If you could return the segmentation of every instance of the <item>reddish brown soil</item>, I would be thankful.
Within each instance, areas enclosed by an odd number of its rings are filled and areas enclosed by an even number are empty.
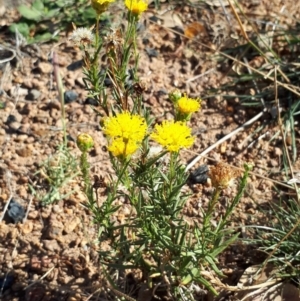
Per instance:
[[[25,223],[13,224],[6,214],[0,224],[0,278],[10,274],[15,278],[9,289],[3,293],[3,300],[45,301],[50,300],[89,300],[106,300],[103,277],[98,262],[96,229],[92,222],[92,216],[82,205],[85,200],[80,183],[72,181],[64,188],[65,192],[75,191],[71,196],[43,207],[38,197],[28,188],[30,184],[39,195],[46,193],[45,179],[36,174],[40,169],[40,164],[55,154],[56,148],[62,140],[61,108],[53,75],[53,66],[50,59],[53,51],[57,54],[61,76],[66,90],[75,90],[78,94],[77,100],[65,105],[68,134],[70,138],[68,145],[76,157],[80,154],[74,142],[78,134],[84,132],[91,134],[95,140],[95,149],[90,155],[91,173],[104,176],[113,173],[105,147],[107,142],[99,129],[99,118],[86,102],[87,94],[84,90],[82,69],[69,70],[69,65],[82,59],[82,54],[62,33],[58,42],[39,45],[30,45],[17,48],[13,37],[8,35],[4,27],[17,18],[15,9],[2,4],[0,22],[0,46],[17,51],[17,57],[10,63],[1,63],[0,99],[6,106],[0,113],[0,216],[11,196],[29,211]],[[176,88],[193,97],[203,98],[201,111],[192,116],[191,124],[196,140],[195,145],[182,153],[182,159],[185,164],[208,147],[259,113],[261,108],[252,109],[242,106],[236,94],[249,94],[256,91],[242,84],[221,93],[234,96],[226,100],[222,95],[211,91],[231,82],[233,62],[217,54],[216,49],[226,49],[245,43],[238,25],[226,0],[224,8],[229,19],[225,15],[222,7],[218,5],[199,5],[197,0],[190,5],[181,5],[169,10],[170,6],[165,2],[157,12],[152,5],[143,16],[139,38],[140,63],[139,76],[145,83],[144,101],[158,121],[172,117],[172,105],[168,99],[168,93]],[[220,160],[241,168],[245,162],[253,162],[254,168],[245,195],[233,214],[232,223],[244,235],[243,225],[268,223],[268,219],[261,211],[262,207],[279,198],[274,189],[272,179],[285,180],[282,171],[282,140],[278,138],[270,142],[270,138],[279,130],[277,123],[269,113],[265,113],[260,119],[213,150],[192,169],[204,163],[210,165]],[[294,26],[295,20],[299,20],[300,4],[293,1],[244,1],[239,1],[251,23],[256,25],[256,31],[264,30],[261,21],[269,21],[283,29]],[[248,266],[262,261],[257,254],[244,247],[235,246],[220,258],[220,264],[228,275],[240,273]],[[213,190],[208,185],[196,184],[184,188],[193,193],[184,210],[187,220],[199,220],[201,216],[201,207],[205,208]],[[237,191],[235,186],[223,195],[214,217],[217,221],[223,211],[227,201]],[[250,38],[255,35],[249,21],[243,20],[246,31]],[[112,6],[112,12],[122,15],[122,3]],[[124,205],[118,215],[128,216],[131,210]],[[265,125],[264,130],[258,134],[253,133],[260,125]],[[299,156],[295,165],[295,173],[300,172]],[[195,21],[197,31],[188,26]],[[150,300],[148,296],[143,299],[140,294],[139,301]],[[299,146],[299,126],[296,140]],[[148,56],[152,49],[156,51],[152,56]],[[160,19],[153,23],[153,16]],[[284,13],[279,12],[285,4]],[[97,288],[102,288],[101,293],[97,293]],[[232,56],[244,55],[237,52]],[[233,277],[230,284],[235,285]]]

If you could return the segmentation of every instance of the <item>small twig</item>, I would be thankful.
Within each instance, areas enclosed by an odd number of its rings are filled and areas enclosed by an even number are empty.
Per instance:
[[[4,217],[8,207],[12,198],[14,193],[13,194],[13,189],[11,183],[11,173],[12,172],[8,171],[6,173],[6,181],[8,188],[10,192],[10,195],[8,200],[5,205],[3,213],[0,219],[0,223],[1,223]]]
[[[28,204],[25,216],[23,220],[23,223],[25,223],[27,219],[29,213],[33,198],[33,196],[31,196],[29,202],[29,204]]]
[[[0,218],[0,223],[1,223],[4,217],[8,207],[13,196],[13,194],[10,194],[9,198],[5,205],[2,215]]]
[[[245,123],[240,127],[236,129],[232,132],[225,136],[221,139],[206,149],[190,162],[186,167],[185,171],[187,171],[195,165],[201,158],[207,154],[212,150],[222,143],[246,128],[246,127],[250,125],[263,116],[263,115],[266,111],[266,109],[264,109],[264,110]]]
[[[130,301],[137,301],[137,300],[133,298],[118,290],[112,287],[112,286],[111,284],[109,288],[117,295],[117,296],[122,297],[127,300]]]
[[[212,68],[203,73],[197,75],[187,80],[186,79],[186,83],[189,83],[208,74],[214,71],[216,68]]]
[[[6,47],[2,45],[0,45],[0,49],[3,49],[11,52],[13,54],[8,58],[7,58],[0,60],[0,64],[3,64],[9,62],[15,58],[16,56],[16,51],[10,48]]]
[[[267,132],[261,135],[256,139],[249,144],[247,148],[250,148],[256,143],[260,140],[266,137],[266,136],[270,134],[268,130]]]
[[[38,283],[46,277],[48,276],[48,274],[52,272],[52,271],[55,267],[56,266],[52,266],[41,278],[35,281],[29,285],[23,290],[25,290],[37,283]]]

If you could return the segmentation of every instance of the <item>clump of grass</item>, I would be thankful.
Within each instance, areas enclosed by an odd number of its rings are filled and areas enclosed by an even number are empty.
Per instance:
[[[241,37],[245,43],[234,48],[219,53],[223,58],[232,60],[234,73],[230,72],[233,81],[213,92],[217,94],[223,93],[222,98],[228,100],[232,97],[238,97],[241,104],[247,107],[254,107],[259,110],[270,113],[270,123],[264,122],[255,132],[262,133],[267,125],[278,131],[270,138],[269,142],[276,143],[283,149],[282,168],[286,174],[285,178],[292,179],[290,189],[294,190],[295,198],[286,200],[275,200],[271,203],[268,212],[263,212],[266,216],[270,216],[270,224],[261,226],[255,225],[248,226],[253,237],[243,241],[255,246],[266,253],[266,258],[259,272],[263,274],[264,270],[269,263],[276,266],[275,275],[285,280],[291,280],[299,282],[299,235],[300,223],[299,214],[300,194],[297,185],[298,181],[294,175],[293,166],[298,157],[296,119],[299,114],[300,96],[298,86],[298,71],[295,67],[295,56],[298,52],[300,39],[295,34],[294,28],[287,28],[278,23],[284,18],[277,18],[272,24],[272,29],[265,32],[258,32],[256,25],[248,18],[236,1],[235,6],[230,4],[231,10],[240,26],[241,32]],[[243,17],[249,25],[253,24],[253,35],[248,35],[243,25]],[[236,92],[233,96],[225,95],[228,90]],[[249,91],[253,93],[244,93]]]
[[[182,189],[188,177],[183,164],[179,159],[180,151],[191,146],[194,141],[189,124],[190,116],[201,108],[201,100],[189,98],[178,90],[169,94],[174,106],[174,119],[157,124],[149,109],[145,107],[142,100],[143,84],[139,81],[137,72],[138,58],[136,26],[140,16],[147,7],[147,3],[142,0],[125,0],[127,12],[128,25],[124,30],[116,29],[104,38],[99,34],[99,19],[113,1],[93,0],[92,5],[97,14],[95,33],[89,29],[75,28],[71,38],[83,52],[85,65],[84,70],[86,90],[99,102],[102,132],[106,135],[111,162],[117,178],[111,178],[104,201],[100,204],[93,190],[97,185],[90,180],[88,173],[88,160],[87,151],[93,143],[91,136],[78,136],[77,143],[82,153],[80,164],[87,200],[86,205],[94,216],[94,222],[99,226],[99,240],[109,242],[109,250],[100,251],[100,260],[103,265],[120,270],[139,269],[153,294],[166,295],[177,298],[196,285],[211,291],[216,295],[217,290],[207,277],[207,273],[220,277],[224,277],[218,267],[218,255],[238,237],[227,226],[231,213],[241,198],[246,182],[250,167],[245,165],[245,173],[240,183],[237,196],[233,199],[224,216],[217,225],[210,223],[221,192],[237,174],[224,164],[219,165],[211,171],[215,192],[208,206],[208,211],[203,210],[203,222],[189,225],[181,214],[189,195],[183,194]],[[131,214],[121,223],[116,222],[112,215],[122,207],[116,204],[116,200],[125,200],[131,204]],[[108,59],[107,73],[101,76],[99,52],[104,48]],[[107,95],[107,90],[103,84],[105,76],[109,77],[112,83],[111,94]],[[154,142],[161,146],[161,151],[155,154],[151,153],[151,146]],[[133,73],[133,83],[128,83],[127,78],[129,68]],[[116,289],[115,281],[108,272],[107,277],[111,285]]]
[[[42,192],[36,191],[34,187],[30,185],[30,188],[33,193],[40,201],[44,205],[48,205],[68,197],[74,192],[70,191],[64,194],[63,192],[70,182],[74,180],[80,173],[78,167],[78,162],[77,157],[73,155],[72,150],[68,146],[65,110],[64,93],[64,89],[57,62],[57,56],[55,52],[53,54],[54,76],[57,86],[58,93],[61,106],[61,116],[63,137],[63,141],[58,146],[54,154],[41,164],[40,170],[35,174],[41,176],[46,181],[45,188],[46,192]]]
[[[50,156],[46,161],[42,163],[40,171],[35,175],[38,175],[45,179],[45,188],[46,192],[40,192],[35,190],[32,186],[30,187],[33,193],[40,202],[44,205],[48,205],[68,197],[73,192],[64,193],[62,192],[68,185],[71,181],[73,181],[79,174],[77,157],[73,155],[70,149],[66,148],[64,144],[61,144],[56,151],[54,155]]]
[[[262,225],[262,226],[255,225],[247,227],[253,236],[253,238],[245,241],[246,243],[257,246],[257,248],[265,253],[267,257],[262,267],[264,269],[268,263],[273,265],[276,276],[287,281],[295,281],[299,286],[300,280],[299,266],[300,262],[299,245],[300,223],[300,210],[299,203],[294,199],[287,199],[289,200],[276,202],[270,204],[270,209],[265,214],[270,217],[269,226]]]

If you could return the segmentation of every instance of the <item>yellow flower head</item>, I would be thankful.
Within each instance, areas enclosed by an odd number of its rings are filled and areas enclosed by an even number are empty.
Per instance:
[[[182,97],[177,101],[177,107],[179,112],[188,115],[195,112],[199,110],[201,106],[200,103],[201,103],[200,100],[196,99],[189,98],[186,96]]]
[[[117,139],[113,139],[108,149],[113,155],[113,156],[121,158],[125,158],[131,155],[138,149],[138,145],[135,141],[129,140],[125,140],[122,138],[115,138]]]
[[[147,125],[145,119],[138,115],[131,115],[128,111],[120,113],[113,117],[106,118],[104,122],[104,130],[103,128],[104,133],[112,138],[123,138],[125,142],[127,140],[131,140],[137,143],[141,142],[144,138],[146,134],[147,129]]]
[[[216,188],[224,189],[231,185],[234,179],[238,176],[239,176],[240,172],[221,162],[215,166],[210,168],[209,176],[210,176],[212,182],[212,186]]]
[[[91,0],[91,4],[93,8],[97,13],[98,14],[100,14],[107,10],[108,7],[110,3],[114,2],[116,0]]]
[[[138,16],[147,9],[148,5],[144,0],[125,0],[125,5],[130,12],[134,15]]]
[[[85,133],[81,133],[83,134],[78,135],[77,140],[76,142],[78,147],[82,152],[86,152],[90,151],[93,147],[94,146],[94,142],[93,138],[89,135]]]
[[[191,134],[191,130],[184,122],[176,121],[178,122],[170,121],[163,121],[162,125],[155,125],[155,132],[151,134],[151,138],[167,149],[170,152],[178,152],[182,148],[190,147],[194,143],[194,139]]]

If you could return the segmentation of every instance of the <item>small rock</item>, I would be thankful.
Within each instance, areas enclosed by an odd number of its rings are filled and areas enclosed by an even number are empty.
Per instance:
[[[3,242],[6,237],[9,231],[9,226],[3,223],[0,223],[0,237]]]
[[[159,54],[157,50],[153,48],[146,47],[145,49],[149,57],[157,57]]]
[[[72,101],[77,101],[75,100],[79,97],[78,96],[77,92],[76,92],[72,90],[68,90],[70,91],[66,91],[64,94],[64,100],[66,104],[69,103],[74,102]]]
[[[190,174],[190,179],[192,183],[196,183],[205,184],[207,182],[208,176],[208,166],[205,164],[203,164]]]
[[[12,122],[19,122],[19,124],[22,120],[23,116],[17,112],[16,112],[13,114],[8,115],[6,122],[6,124],[8,124]]]
[[[9,125],[10,123],[18,121],[17,120],[17,119],[15,115],[9,114],[6,119],[5,124]]]
[[[94,98],[89,97],[85,100],[84,104],[89,105],[95,106],[99,106],[99,105],[98,101]]]
[[[37,219],[39,215],[38,211],[36,210],[34,211],[29,211],[28,218],[31,219]]]
[[[75,216],[77,217],[75,217],[66,223],[64,227],[64,232],[68,234],[69,233],[70,233],[75,230],[75,228],[79,225],[81,221],[79,217]]]
[[[42,73],[44,74],[48,74],[52,72],[53,68],[52,64],[51,64],[47,62],[40,62],[38,65],[37,69]]]
[[[25,99],[28,100],[35,100],[39,98],[41,94],[41,92],[40,91],[36,89],[32,89],[26,96]]]
[[[71,71],[75,71],[74,70],[82,68],[83,64],[83,60],[78,60],[80,61],[76,61],[67,66],[67,70]]]
[[[50,116],[55,120],[59,120],[57,119],[61,118],[61,111],[60,111],[56,109],[51,109],[50,112]]]
[[[82,77],[79,77],[75,79],[75,84],[82,88],[85,88],[86,86],[84,81]]]
[[[275,147],[273,152],[275,157],[281,157],[283,153],[282,151],[283,150],[277,147]]]
[[[23,82],[23,86],[27,88],[31,89],[33,85],[32,84],[32,78],[28,77],[24,78]]]
[[[59,213],[63,212],[63,210],[60,205],[56,204],[52,206],[54,207],[52,209],[54,213]]]
[[[32,150],[30,148],[26,147],[19,149],[17,149],[15,150],[17,154],[21,157],[28,157],[32,156]]]
[[[61,108],[61,103],[59,101],[55,100],[54,100],[50,102],[49,102],[47,106],[47,109],[51,110],[52,109],[60,110]]]
[[[50,215],[52,210],[52,206],[46,206],[48,207],[43,207],[41,215],[43,219],[49,218]]]
[[[21,126],[22,125],[18,122],[12,122],[9,124],[9,128],[14,131],[17,131]]]
[[[31,82],[32,82],[32,87],[37,88],[35,89],[40,89],[44,88],[44,82],[37,78],[33,78]]]
[[[270,165],[273,167],[278,167],[279,165],[278,161],[274,159],[271,159],[270,161]]]
[[[14,200],[12,199],[10,202],[8,209],[8,216],[12,219],[14,223],[19,223],[17,222],[22,221],[25,216],[25,211],[24,207]]]
[[[51,239],[55,239],[63,234],[62,233],[62,232],[64,228],[62,223],[56,220],[52,220],[54,221],[51,221],[47,229],[46,233],[47,237]]]
[[[20,134],[22,135],[18,135],[15,139],[16,142],[23,142],[27,140],[28,139],[28,135],[24,134]],[[20,132],[21,130],[22,125],[19,129]]]
[[[23,175],[22,177],[21,175],[17,182],[19,184],[27,184],[28,182],[28,176]]]
[[[61,248],[56,240],[42,240],[43,243],[46,250],[54,252],[56,252],[60,251]]]
[[[10,90],[10,96],[15,97],[26,96],[28,93],[28,89],[19,87],[20,86],[13,86]]]
[[[31,103],[26,103],[20,112],[22,115],[26,115],[27,119],[28,118],[30,117],[27,115],[31,115],[31,113],[36,111],[36,105],[35,105]]]
[[[72,246],[76,245],[78,238],[78,234],[74,232],[72,232],[66,235],[64,235],[58,238],[57,240],[61,242],[65,245],[69,245],[72,244]]]
[[[22,84],[24,80],[23,77],[17,76],[16,76],[13,81],[16,83],[21,84]]]
[[[65,215],[66,214],[72,216],[73,214],[73,209],[71,208],[64,208]]]
[[[9,230],[8,237],[13,240],[14,240],[19,236],[19,232],[17,228],[13,228],[13,230],[12,228],[10,232]]]
[[[21,226],[21,230],[24,235],[31,233],[33,229],[33,225],[32,221],[28,221],[28,220]]]

